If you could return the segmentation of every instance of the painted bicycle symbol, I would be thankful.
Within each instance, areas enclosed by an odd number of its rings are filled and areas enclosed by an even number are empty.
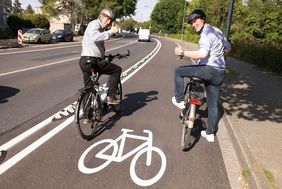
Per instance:
[[[134,155],[130,165],[130,174],[132,179],[137,185],[144,186],[148,186],[153,184],[159,180],[165,172],[166,166],[166,157],[162,150],[158,148],[153,146],[152,142],[153,136],[152,132],[148,130],[143,130],[143,132],[148,134],[148,136],[141,136],[130,134],[128,134],[134,130],[122,129],[122,134],[117,138],[115,140],[111,139],[105,139],[95,143],[89,147],[84,152],[81,156],[78,163],[78,167],[81,172],[85,174],[90,174],[95,173],[103,169],[113,161],[117,162],[121,162],[131,156]],[[145,153],[146,157],[146,166],[150,166],[152,162],[152,153],[155,152],[159,156],[161,161],[161,165],[159,171],[150,179],[144,179],[137,176],[136,171],[136,164],[141,155]],[[99,145],[103,144],[105,143],[110,143],[103,148],[103,149],[96,153],[95,158],[105,160],[102,164],[96,167],[91,168],[86,166],[85,163],[86,156],[89,155],[89,152]],[[126,138],[131,138],[144,141],[143,143],[127,153],[123,154],[125,143]],[[105,153],[113,148],[110,155]]]

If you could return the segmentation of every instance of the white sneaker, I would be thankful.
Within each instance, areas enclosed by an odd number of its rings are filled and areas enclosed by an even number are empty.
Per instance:
[[[180,109],[184,109],[185,108],[184,101],[182,101],[178,103],[177,102],[175,96],[173,96],[172,99],[172,103]]]
[[[206,134],[206,131],[204,130],[201,131],[201,136],[202,136],[209,142],[214,142],[214,134]]]

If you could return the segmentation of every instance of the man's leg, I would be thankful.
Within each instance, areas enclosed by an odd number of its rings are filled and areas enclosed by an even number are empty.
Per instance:
[[[120,77],[122,69],[121,67],[117,65],[112,63],[107,63],[102,65],[104,66],[100,67],[101,64],[100,63],[98,64],[99,68],[98,72],[101,74],[111,75],[110,76],[108,84],[109,86],[108,96],[112,97],[110,98],[115,98],[115,97],[117,90],[118,82],[120,81]],[[105,63],[104,61],[103,63]]]
[[[206,88],[207,96],[208,114],[208,126],[206,130],[206,134],[216,134],[216,133],[218,129],[218,124],[219,118],[218,120],[219,114],[218,108],[219,98],[220,86],[211,85],[207,85]]]

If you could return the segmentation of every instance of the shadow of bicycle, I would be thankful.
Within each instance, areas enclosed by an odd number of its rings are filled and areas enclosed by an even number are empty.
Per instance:
[[[121,109],[118,113],[113,113],[110,109],[107,115],[105,116],[105,120],[100,124],[95,132],[95,134],[89,139],[87,140],[92,140],[103,133],[106,130],[108,130],[115,126],[118,121],[123,117],[132,115],[135,112],[141,109],[147,105],[150,102],[158,99],[157,96],[158,92],[156,91],[150,91],[146,92],[139,92],[128,94],[125,95],[121,103]]]

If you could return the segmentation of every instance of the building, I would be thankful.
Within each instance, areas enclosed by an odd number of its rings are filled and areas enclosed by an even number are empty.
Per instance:
[[[7,19],[12,13],[12,0],[0,0],[0,29],[3,30],[7,29],[8,27],[7,23]]]

